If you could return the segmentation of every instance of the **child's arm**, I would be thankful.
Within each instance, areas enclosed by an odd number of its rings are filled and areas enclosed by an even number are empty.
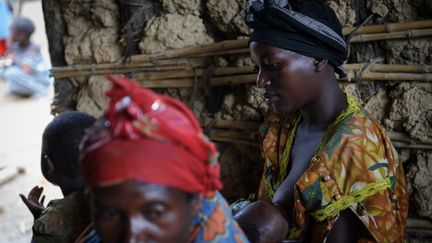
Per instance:
[[[26,198],[23,194],[19,194],[19,195],[34,217],[34,220],[36,220],[40,217],[42,212],[45,208],[43,205],[45,199],[45,195],[41,197],[43,191],[43,187],[35,186],[30,192]]]

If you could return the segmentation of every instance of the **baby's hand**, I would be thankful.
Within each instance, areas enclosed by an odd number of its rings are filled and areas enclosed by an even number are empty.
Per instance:
[[[43,191],[43,187],[35,186],[30,192],[26,198],[23,194],[19,194],[19,195],[25,204],[33,215],[35,220],[37,220],[40,216],[42,212],[45,208],[43,204],[45,199],[45,195],[41,197]]]

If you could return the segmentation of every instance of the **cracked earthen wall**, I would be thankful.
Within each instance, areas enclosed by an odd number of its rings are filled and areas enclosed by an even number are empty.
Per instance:
[[[250,32],[243,22],[242,9],[246,0],[166,0],[138,1],[129,2],[146,2],[154,7],[154,14],[142,28],[140,40],[136,42],[141,53],[153,53],[175,48],[180,48],[247,36]],[[121,29],[119,1],[113,0],[98,1],[84,0],[60,0],[60,11],[64,22],[65,34],[63,38],[65,60],[67,65],[78,64],[116,62],[122,59]],[[358,98],[363,104],[382,124],[387,130],[405,133],[416,143],[430,142],[432,138],[432,83],[378,81],[374,82],[341,83],[344,90]],[[432,1],[426,0],[330,0],[329,4],[336,12],[343,26],[356,26],[373,13],[372,21],[368,24],[378,24],[415,21],[430,18],[432,14]],[[250,85],[230,87],[211,87],[208,97],[197,97],[193,104],[193,111],[200,116],[210,116],[218,119],[231,120],[262,121],[267,107],[258,89]],[[224,195],[230,200],[246,197],[255,190],[259,179],[261,163],[259,147],[239,144],[219,143],[220,159],[223,167],[222,176],[225,184]],[[432,64],[432,37],[407,40],[395,40],[368,42],[363,44],[352,44],[350,50],[349,63],[369,62],[377,58],[382,58],[384,64]],[[411,215],[422,216],[432,219],[432,151],[417,149],[399,149],[408,178],[411,203],[410,208]],[[109,87],[108,83],[101,76],[92,76],[88,78],[77,78],[69,80],[73,85],[75,94],[73,101],[76,109],[99,117],[108,103],[102,93]],[[234,57],[218,57],[211,61],[214,65],[223,67],[252,65],[250,58],[245,55]],[[168,89],[159,91],[188,102],[191,93],[191,89]]]

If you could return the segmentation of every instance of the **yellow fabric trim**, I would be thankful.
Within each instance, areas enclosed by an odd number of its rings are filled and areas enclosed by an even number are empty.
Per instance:
[[[391,187],[391,181],[389,177],[378,180],[372,183],[368,184],[363,188],[346,195],[342,196],[339,200],[333,202],[328,205],[323,209],[312,212],[311,213],[315,220],[322,221],[328,218],[331,218],[335,216],[341,211],[346,209],[352,205],[352,204],[360,202],[369,197],[377,193],[378,192],[382,191]]]
[[[293,126],[289,133],[287,138],[286,145],[282,154],[280,162],[278,160],[279,166],[279,173],[276,182],[272,185],[270,181],[267,180],[265,172],[263,176],[264,185],[266,192],[269,198],[273,198],[275,192],[285,179],[286,175],[291,152],[294,141],[297,128],[301,120],[300,113],[294,121]],[[348,107],[338,115],[331,125],[327,128],[326,132],[321,140],[319,145],[312,156],[315,157],[328,140],[333,133],[333,132],[342,121],[351,114],[359,111],[360,109],[359,105],[353,97],[347,94],[347,99]],[[279,147],[279,144],[275,145]]]

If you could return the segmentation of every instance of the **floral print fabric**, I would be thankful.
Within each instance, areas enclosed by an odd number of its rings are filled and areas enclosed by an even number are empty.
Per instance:
[[[380,125],[361,107],[344,119],[332,133],[330,137],[312,159],[309,167],[295,184],[295,206],[289,239],[302,239],[309,221],[318,231],[320,242],[324,240],[342,210],[351,209],[364,225],[372,237],[361,239],[361,242],[403,242],[408,205],[405,176],[396,151]],[[289,120],[281,126],[280,117],[272,115],[260,129],[263,138],[262,149],[266,161],[263,175],[257,199],[270,200],[272,193],[267,185],[274,185],[279,179],[280,174],[287,174],[287,171],[280,171],[278,158],[287,159],[282,156],[284,150],[292,148],[286,146],[288,137],[294,126],[294,119]]]

